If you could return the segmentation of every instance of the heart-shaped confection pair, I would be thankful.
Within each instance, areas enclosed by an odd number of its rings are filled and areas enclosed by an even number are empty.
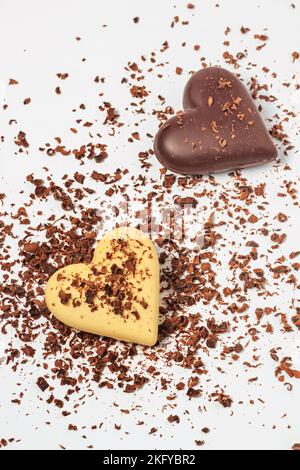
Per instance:
[[[67,266],[59,270],[50,278],[46,287],[45,299],[48,308],[59,320],[71,327],[84,331],[121,340],[152,346],[156,343],[158,331],[159,296],[159,265],[156,251],[150,239],[140,231],[126,226],[110,231],[98,244],[91,264],[76,264]]]
[[[177,173],[194,175],[199,174],[212,173],[251,166],[268,162],[276,158],[277,151],[269,135],[262,119],[253,101],[242,82],[234,75],[227,70],[217,67],[210,67],[203,69],[192,76],[185,87],[183,102],[184,112],[179,113],[161,126],[155,138],[154,147],[155,153],[160,162],[167,168]]]

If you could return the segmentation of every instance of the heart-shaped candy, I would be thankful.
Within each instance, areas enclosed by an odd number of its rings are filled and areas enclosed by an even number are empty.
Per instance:
[[[76,264],[67,266],[57,271],[49,280],[46,287],[45,298],[47,306],[52,313],[61,321],[71,327],[84,331],[121,340],[152,346],[156,343],[158,331],[159,297],[159,268],[158,257],[153,243],[140,231],[134,228],[122,227],[108,232],[98,244],[91,264]]]
[[[161,163],[167,168],[175,172],[183,174],[201,174],[212,173],[251,166],[268,162],[276,158],[277,152],[253,100],[240,80],[227,70],[217,67],[209,67],[199,71],[192,76],[185,87],[183,102],[184,112],[179,113],[162,125],[157,134],[154,143],[155,154]]]

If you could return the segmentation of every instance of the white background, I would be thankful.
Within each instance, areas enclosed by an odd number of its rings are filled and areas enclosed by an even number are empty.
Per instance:
[[[1,98],[10,106],[6,112],[0,111],[0,134],[6,137],[0,148],[0,191],[7,193],[7,201],[19,203],[22,197],[18,191],[30,191],[24,182],[27,174],[34,172],[37,177],[44,177],[43,167],[47,166],[57,179],[64,174],[82,170],[73,158],[49,158],[37,149],[56,136],[62,136],[65,145],[72,147],[89,142],[88,129],[81,127],[76,136],[68,130],[76,126],[73,109],[83,102],[88,106],[82,118],[99,123],[89,131],[100,132],[109,146],[109,158],[99,167],[89,160],[83,170],[113,171],[118,165],[135,168],[137,152],[151,147],[151,139],[146,139],[133,145],[127,141],[129,135],[136,130],[132,124],[138,119],[125,109],[131,101],[127,87],[120,84],[127,62],[140,62],[140,55],[157,51],[158,61],[170,62],[161,70],[165,78],[159,79],[156,73],[146,74],[146,87],[152,90],[151,100],[138,130],[144,136],[146,132],[154,134],[158,123],[151,115],[151,107],[159,106],[157,95],[162,93],[168,104],[179,110],[181,106],[181,92],[189,73],[200,68],[200,57],[204,56],[208,64],[223,65],[224,40],[230,40],[229,50],[235,53],[247,49],[248,56],[239,71],[246,83],[255,74],[267,81],[260,68],[266,66],[279,75],[271,81],[272,92],[286,108],[299,112],[299,94],[294,85],[300,83],[299,62],[292,63],[291,54],[300,47],[300,5],[299,1],[271,0],[258,1],[214,0],[195,1],[196,10],[186,9],[187,1],[110,0],[60,1],[20,0],[16,1],[0,0],[0,42],[1,46],[0,83]],[[272,346],[283,345],[283,355],[291,355],[300,369],[299,334],[283,335],[280,329],[260,344],[263,366],[251,374],[260,376],[258,382],[250,385],[242,364],[236,366],[224,376],[218,378],[234,398],[236,404],[230,409],[224,409],[218,404],[186,399],[184,395],[179,399],[176,411],[164,408],[166,399],[149,386],[134,396],[102,390],[80,407],[76,416],[62,418],[59,409],[50,407],[41,400],[35,383],[39,370],[26,368],[19,374],[12,373],[9,367],[0,367],[0,438],[14,437],[21,440],[9,448],[58,448],[60,443],[67,448],[86,448],[90,443],[96,448],[133,448],[195,448],[195,439],[205,439],[205,449],[254,448],[287,449],[300,440],[299,382],[290,393],[274,377],[274,364],[267,353]],[[104,118],[97,109],[103,99],[111,102],[119,110],[125,126],[116,137],[110,140],[101,124]],[[270,165],[260,169],[247,170],[245,174],[252,182],[271,181],[268,191],[271,196],[279,191],[285,176],[282,163],[277,169]],[[298,122],[294,119],[285,127],[296,149],[288,157],[292,171],[286,177],[299,183]],[[289,237],[286,252],[299,249],[299,209],[291,204],[283,211],[289,214]],[[24,130],[30,143],[29,156],[17,156],[13,139],[20,130]],[[267,34],[270,38],[265,48],[259,52],[254,48],[260,43],[252,38],[256,34]],[[18,381],[27,392],[20,407],[10,401],[18,391]],[[141,406],[129,415],[123,415],[112,405],[115,401],[123,408]],[[178,24],[172,30],[170,23],[175,15],[190,21],[188,27]],[[274,300],[285,308],[292,295],[283,293]],[[166,419],[170,413],[182,416],[181,423],[171,425]],[[165,39],[169,41],[170,48],[163,56],[159,51]],[[276,113],[271,103],[263,111],[266,118]],[[107,77],[104,85],[96,85],[93,81],[96,75]],[[85,429],[74,433],[67,430],[69,422]],[[70,77],[65,81],[58,81],[57,72],[68,72]],[[251,28],[249,35],[240,35],[240,26]],[[18,79],[19,86],[7,86],[9,78]],[[184,68],[182,76],[174,75],[176,65]],[[159,165],[155,160],[152,171],[154,177],[158,175]],[[90,425],[102,422],[103,428],[91,431]],[[229,175],[218,175],[217,179],[227,184]],[[135,425],[139,419],[148,420],[145,427]],[[205,425],[212,431],[207,436],[200,432]],[[286,88],[280,84],[293,79],[293,86]],[[147,434],[154,425],[160,430],[154,435]],[[30,95],[32,103],[23,107],[23,100]],[[54,90],[57,85],[61,87],[63,95],[57,96]],[[199,53],[193,50],[194,43],[202,45]],[[247,61],[258,65],[255,69],[247,68]],[[225,38],[224,31],[228,25],[232,32]],[[121,431],[115,431],[114,423],[123,425]],[[9,119],[17,119],[17,125],[8,125]],[[140,23],[134,24],[132,18],[140,16]],[[48,211],[57,211],[50,201]],[[105,92],[104,98],[99,98],[99,91]],[[274,206],[274,215],[282,208]],[[248,404],[252,397],[256,406]],[[187,47],[180,46],[185,40]],[[179,379],[183,373],[178,371]]]

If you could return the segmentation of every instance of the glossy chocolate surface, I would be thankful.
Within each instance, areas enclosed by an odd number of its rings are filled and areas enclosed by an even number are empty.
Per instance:
[[[277,150],[253,101],[246,88],[238,78],[227,70],[217,67],[211,67],[200,70],[192,76],[185,87],[183,101],[184,111],[178,113],[164,124],[159,130],[155,138],[154,145],[155,154],[163,166],[177,173],[190,175],[213,173],[256,165],[268,162],[277,157]]]

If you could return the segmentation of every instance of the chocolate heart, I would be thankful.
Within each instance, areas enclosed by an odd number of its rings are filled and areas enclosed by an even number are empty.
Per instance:
[[[277,150],[271,139],[253,100],[240,80],[227,70],[217,67],[211,67],[200,70],[192,76],[185,87],[183,101],[184,112],[179,112],[162,126],[155,137],[154,150],[159,161],[167,168],[175,172],[183,174],[198,174],[213,173],[256,165],[271,161],[277,157]]]
[[[151,240],[139,231],[130,227],[120,227],[106,234],[104,238],[98,242],[92,262],[88,264],[81,263],[65,266],[52,275],[46,286],[45,299],[48,308],[58,319],[67,325],[76,329],[104,336],[151,346],[157,342],[159,305],[159,263],[155,248]]]

